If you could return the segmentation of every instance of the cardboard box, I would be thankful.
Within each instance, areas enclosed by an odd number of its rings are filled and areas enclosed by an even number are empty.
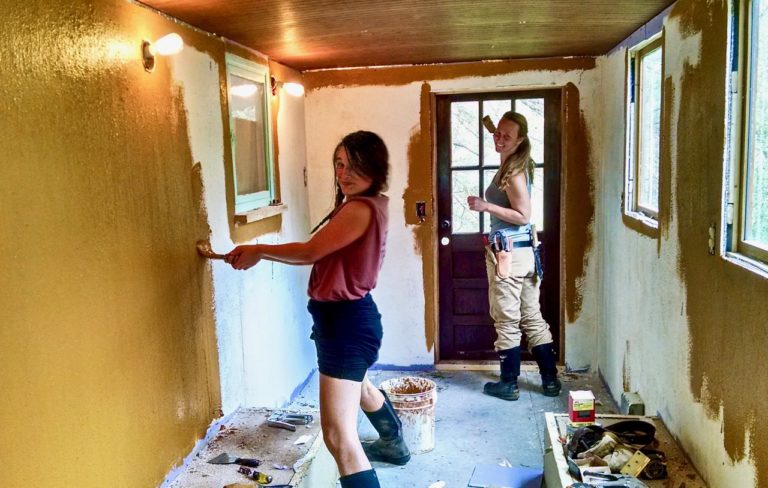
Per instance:
[[[593,393],[588,390],[577,390],[569,392],[568,405],[568,417],[571,424],[575,426],[581,426],[593,424],[595,421],[595,399]]]

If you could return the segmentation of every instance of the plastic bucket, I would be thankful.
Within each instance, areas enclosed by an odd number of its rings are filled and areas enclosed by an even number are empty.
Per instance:
[[[418,454],[428,452],[435,448],[435,417],[434,412],[437,399],[437,391],[436,384],[429,379],[417,377],[402,377],[383,381],[379,387],[386,392],[403,425],[403,437],[412,454]]]

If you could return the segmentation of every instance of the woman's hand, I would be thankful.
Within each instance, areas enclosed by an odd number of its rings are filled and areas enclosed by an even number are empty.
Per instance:
[[[234,269],[243,270],[247,270],[259,262],[262,258],[258,245],[243,245],[237,247],[227,254],[225,256],[225,261],[231,265]]]
[[[483,198],[475,196],[467,196],[467,202],[470,210],[481,212],[487,211],[489,205]]]

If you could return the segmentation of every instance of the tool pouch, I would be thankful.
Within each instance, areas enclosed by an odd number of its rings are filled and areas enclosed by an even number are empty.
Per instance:
[[[544,269],[543,268],[543,263],[541,255],[541,245],[538,239],[537,233],[535,227],[536,226],[531,223],[529,233],[533,247],[535,270],[539,280],[543,280]]]
[[[508,248],[508,239],[500,232],[495,232],[490,238],[490,246],[495,258],[495,273],[498,279],[504,279],[510,276],[511,270],[511,254]]]
[[[496,260],[496,265],[495,269],[496,275],[499,279],[504,279],[510,276],[511,268],[511,252],[502,250],[494,253]]]
[[[543,280],[543,276],[544,272],[543,267],[541,256],[541,250],[540,246],[533,248],[536,273],[539,279],[539,280]]]

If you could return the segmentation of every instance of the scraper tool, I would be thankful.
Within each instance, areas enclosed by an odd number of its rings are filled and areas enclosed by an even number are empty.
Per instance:
[[[209,460],[208,463],[213,464],[238,464],[238,465],[256,468],[261,464],[261,460],[250,458],[242,458],[228,454],[229,453],[223,453]]]

